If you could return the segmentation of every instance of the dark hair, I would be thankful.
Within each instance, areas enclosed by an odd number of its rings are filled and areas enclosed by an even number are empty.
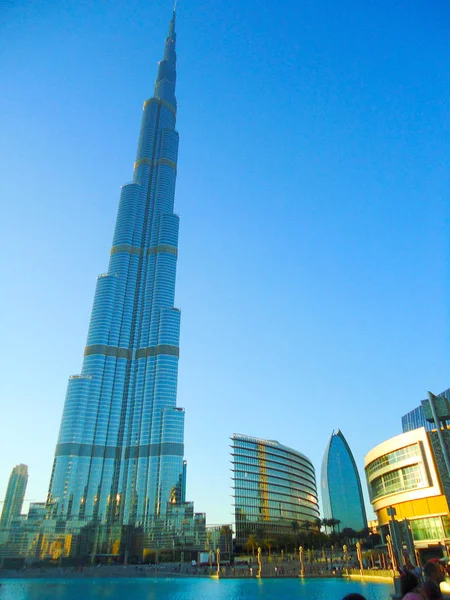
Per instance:
[[[440,567],[438,563],[432,560],[428,560],[424,566],[424,573],[425,577],[429,577],[433,574],[440,570]]]
[[[401,572],[400,586],[402,597],[413,590],[418,586],[419,582],[417,577],[411,572],[406,570]]]
[[[341,600],[366,600],[365,597],[358,593],[351,593],[347,595]]]

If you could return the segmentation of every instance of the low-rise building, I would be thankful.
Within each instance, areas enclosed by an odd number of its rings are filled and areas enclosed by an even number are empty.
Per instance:
[[[371,503],[376,514],[383,539],[389,534],[392,539],[395,535],[391,521],[398,521],[400,526],[396,526],[401,539],[400,543],[406,542],[411,531],[415,550],[425,558],[431,554],[442,555],[450,541],[449,505],[442,480],[443,474],[437,465],[434,439],[437,435],[437,431],[429,432],[423,427],[399,435],[383,442],[371,450],[365,457],[365,469]]]

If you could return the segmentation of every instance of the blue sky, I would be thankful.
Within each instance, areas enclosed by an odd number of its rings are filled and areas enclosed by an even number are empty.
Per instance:
[[[188,461],[188,496],[212,523],[231,520],[229,436],[237,432],[281,441],[313,459],[319,480],[321,459],[332,430],[342,428],[362,472],[364,456],[372,447],[401,431],[400,416],[417,405],[429,389],[437,393],[449,387],[449,203],[449,69],[450,10],[446,2],[434,0],[389,2],[233,0],[180,2],[178,10],[178,123],[180,151],[175,209],[181,217],[176,304],[182,311],[178,405],[186,408],[186,457]],[[21,461],[29,465],[28,499],[45,500],[68,377],[80,371],[96,277],[107,268],[120,186],[131,179],[143,101],[151,95],[171,12],[170,2],[48,0],[39,2],[21,1],[2,4],[0,24],[0,55],[3,89],[0,99],[0,166],[2,289],[0,296],[1,376],[0,497],[4,494],[11,468]]]

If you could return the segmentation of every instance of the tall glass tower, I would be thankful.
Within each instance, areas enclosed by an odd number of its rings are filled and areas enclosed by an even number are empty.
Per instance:
[[[61,521],[92,519],[99,523],[145,525],[166,514],[168,504],[176,504],[184,500],[184,410],[176,407],[180,313],[174,306],[179,218],[173,211],[179,135],[175,129],[177,106],[175,95],[176,71],[176,40],[174,11],[165,45],[164,56],[159,65],[153,97],[144,103],[133,181],[122,188],[108,271],[98,277],[81,374],[70,377],[55,455],[48,496],[49,515]]]
[[[340,521],[340,529],[349,528],[359,531],[367,527],[367,521],[360,479],[354,457],[342,432],[338,429],[332,433],[323,458],[321,475],[323,512],[326,519],[334,519]]]
[[[21,464],[15,466],[12,470],[9,480],[4,503],[0,520],[0,527],[8,528],[14,519],[20,516],[25,495],[26,488],[28,480],[28,468],[26,464]]]

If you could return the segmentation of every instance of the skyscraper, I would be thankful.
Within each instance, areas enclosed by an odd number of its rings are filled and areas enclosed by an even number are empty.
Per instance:
[[[21,513],[23,503],[28,479],[28,468],[26,464],[21,464],[14,467],[11,473],[9,480],[4,503],[0,520],[0,526],[5,528],[9,527],[14,518],[18,517]]]
[[[185,469],[183,465],[184,443],[184,410],[176,406],[179,343],[180,311],[174,305],[179,218],[173,211],[179,135],[175,129],[177,106],[175,95],[176,71],[176,40],[174,11],[165,45],[163,60],[159,64],[153,97],[145,101],[132,183],[122,186],[121,194],[108,271],[98,277],[81,373],[70,377],[55,455],[48,496],[49,516],[63,521],[93,519],[98,523],[148,525],[166,513],[168,503],[176,504],[184,500]]]
[[[359,474],[352,453],[342,432],[338,429],[332,433],[323,458],[321,475],[322,485],[322,501],[324,517],[328,519],[340,520],[340,528],[351,528],[358,532],[368,526]]]

